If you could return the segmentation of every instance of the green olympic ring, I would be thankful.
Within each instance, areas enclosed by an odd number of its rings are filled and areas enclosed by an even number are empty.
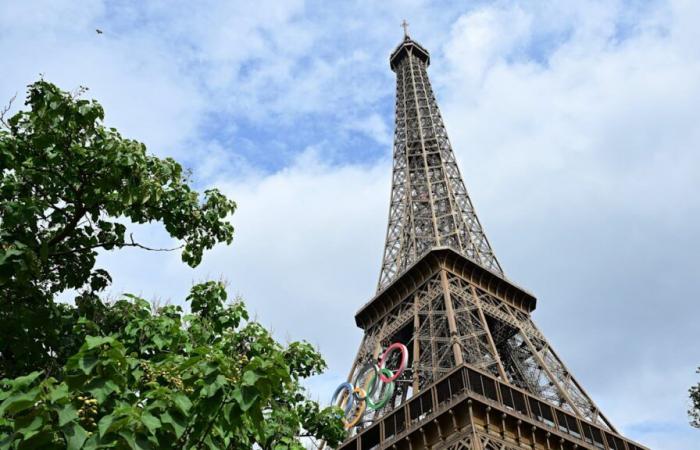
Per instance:
[[[367,394],[367,407],[373,410],[377,410],[385,406],[390,399],[393,395],[395,387],[395,383],[393,381],[388,383],[381,383],[386,387],[386,391],[382,397],[375,404],[371,399],[369,394]],[[390,378],[393,374],[390,370],[386,368],[381,368],[380,374]],[[370,382],[374,390],[379,383],[377,383],[378,376],[373,376]]]

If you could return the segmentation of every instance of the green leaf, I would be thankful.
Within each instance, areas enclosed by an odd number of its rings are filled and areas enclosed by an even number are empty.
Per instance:
[[[36,371],[26,375],[18,377],[11,381],[11,385],[16,389],[28,386],[34,382],[38,377],[42,375],[42,371]]]
[[[25,393],[17,393],[12,395],[0,404],[0,416],[7,414],[15,414],[33,406],[36,402],[40,393],[40,389],[36,387]]]
[[[85,386],[87,392],[89,392],[100,404],[106,401],[109,395],[119,390],[119,386],[110,379],[99,378],[92,381],[89,385]]]
[[[50,391],[49,396],[49,400],[54,403],[58,402],[58,401],[69,397],[70,393],[68,387],[65,383],[60,383],[55,388]]]
[[[109,431],[110,428],[113,423],[115,418],[113,414],[109,414],[104,416],[100,419],[98,423],[98,427],[99,435],[104,438]]]
[[[20,429],[25,439],[29,439],[29,438],[37,433],[44,424],[44,418],[40,415],[33,415],[31,414],[28,416],[21,417],[15,420],[15,428]]]
[[[130,449],[134,450],[138,450],[138,449],[135,437],[134,432],[130,430],[123,430],[118,433],[120,437],[122,437],[129,447]]]
[[[62,427],[66,424],[78,418],[78,409],[70,403],[65,405],[62,409],[58,411],[58,415],[59,421],[58,426]]]
[[[173,401],[174,403],[183,414],[187,414],[192,406],[192,402],[188,397],[181,393],[174,394]]]
[[[153,342],[156,346],[158,349],[162,349],[166,344],[166,341],[162,339],[159,335],[154,335],[152,338]]]
[[[136,448],[140,450],[151,450],[152,447],[147,437],[141,433],[136,434]]]
[[[67,444],[67,450],[77,450],[81,448],[88,437],[87,431],[81,426],[76,423],[70,423],[62,428]]]
[[[79,369],[86,375],[90,374],[99,361],[99,356],[92,352],[88,353],[84,353],[79,356],[77,361]]]
[[[161,416],[161,422],[164,424],[170,424],[172,427],[175,434],[178,439],[182,436],[186,428],[186,420],[178,414],[172,415],[169,411],[165,411]]]
[[[31,450],[47,448],[52,448],[48,444],[52,441],[54,436],[52,431],[44,429],[45,430],[38,430],[30,434],[25,434],[24,438],[17,447],[17,450]],[[0,448],[6,448],[2,446],[2,441],[0,441]]]
[[[254,388],[246,386],[242,386],[241,388],[235,390],[233,394],[233,398],[237,401],[242,411],[245,412],[250,409],[257,400],[258,400],[259,394]]]
[[[155,417],[148,412],[144,412],[141,416],[141,420],[144,425],[149,430],[151,434],[155,434],[156,430],[161,426],[161,422]]]
[[[247,370],[244,374],[242,378],[243,385],[252,386],[256,385],[254,384],[262,377],[256,372],[251,370]]]
[[[104,344],[112,344],[115,339],[110,336],[86,336],[85,341],[87,345],[87,349],[93,349],[101,346]]]

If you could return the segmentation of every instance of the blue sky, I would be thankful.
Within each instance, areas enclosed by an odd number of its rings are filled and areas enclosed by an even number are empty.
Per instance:
[[[387,57],[401,38],[401,19],[409,20],[411,34],[432,52],[430,74],[460,166],[482,222],[507,276],[539,297],[535,320],[595,401],[621,431],[655,449],[696,449],[700,433],[686,425],[687,389],[696,379],[700,278],[698,222],[700,218],[700,110],[700,4],[690,0],[646,1],[498,1],[494,2],[360,1],[155,2],[52,1],[0,1],[0,48],[3,58],[0,99],[22,98],[25,86],[41,74],[68,90],[84,84],[105,107],[108,123],[129,137],[143,141],[157,155],[175,157],[192,169],[197,187],[219,187],[240,204],[232,220],[238,231],[233,246],[215,248],[196,271],[186,268],[175,254],[146,254],[132,249],[102,256],[99,263],[113,273],[112,297],[127,291],[163,301],[181,302],[193,281],[223,277],[279,339],[307,339],[319,346],[329,363],[329,372],[309,383],[312,395],[324,401],[345,375],[362,335],[354,326],[353,313],[373,295],[378,275],[388,210],[395,84]],[[135,235],[155,246],[170,244],[158,226],[134,227]]]

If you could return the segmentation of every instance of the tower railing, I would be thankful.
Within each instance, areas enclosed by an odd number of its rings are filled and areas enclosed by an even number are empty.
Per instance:
[[[402,449],[425,448],[439,444],[448,445],[452,436],[462,438],[465,431],[486,435],[514,445],[536,448],[571,450],[576,448],[610,450],[649,450],[616,433],[573,415],[520,389],[504,383],[486,372],[464,365],[454,369],[415,396],[395,407],[392,412],[373,423],[367,423],[351,438],[340,446],[338,450],[374,450],[382,448]],[[466,430],[470,425],[474,429]]]

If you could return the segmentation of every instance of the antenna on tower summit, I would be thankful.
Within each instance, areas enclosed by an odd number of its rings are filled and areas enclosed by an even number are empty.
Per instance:
[[[408,32],[408,28],[409,24],[404,18],[400,26],[403,28],[404,32],[404,37],[407,38],[409,37]]]

